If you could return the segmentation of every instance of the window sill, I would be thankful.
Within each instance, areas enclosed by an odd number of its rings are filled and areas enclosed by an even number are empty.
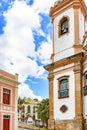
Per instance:
[[[58,97],[58,99],[69,98],[69,96],[64,96],[62,97]]]
[[[10,104],[3,104],[5,103],[2,104],[0,105],[12,107],[12,105]]]
[[[70,33],[68,32],[61,34],[58,35],[59,38],[65,35],[68,35]]]

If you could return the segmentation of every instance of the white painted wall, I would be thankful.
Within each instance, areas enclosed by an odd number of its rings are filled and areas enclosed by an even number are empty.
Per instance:
[[[79,43],[82,44],[83,38],[83,36],[85,32],[85,24],[84,17],[80,9],[79,10],[79,33],[80,31],[79,38]]]
[[[54,20],[54,31],[53,29],[54,33],[54,54],[55,52],[54,61],[56,61],[66,57],[70,56],[74,54],[74,49],[71,49],[72,45],[73,47],[74,41],[74,9],[72,8],[68,10],[57,16]],[[64,16],[68,16],[70,20],[69,21],[69,33],[62,35],[64,36],[58,37],[58,26],[60,19]],[[65,50],[66,48],[66,52]]]
[[[87,95],[85,96],[83,96],[83,116],[86,120],[87,116]]]
[[[68,71],[70,72],[63,73],[59,75],[56,75],[54,79],[54,119],[56,120],[57,119],[62,120],[73,119],[75,116],[75,94],[74,79],[74,72],[72,71]],[[69,76],[70,76],[69,79],[69,97],[68,98],[58,99],[58,80],[57,79],[62,76],[66,76],[64,75]],[[68,111],[64,113],[63,114],[60,110],[60,108],[62,105],[66,105],[68,107]]]

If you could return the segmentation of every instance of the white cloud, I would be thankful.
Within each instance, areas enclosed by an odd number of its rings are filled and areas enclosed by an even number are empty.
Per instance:
[[[2,6],[1,2],[0,4],[0,8]]]
[[[31,90],[27,84],[21,84],[23,85],[19,85],[18,94],[21,98],[27,97],[28,98],[29,97],[33,99],[37,99],[36,98],[39,100],[42,100],[42,97],[40,96],[36,96],[32,90]]]
[[[24,80],[21,81],[24,81],[28,75],[35,76],[36,76],[37,71],[39,70],[39,66],[38,66],[36,61],[30,59],[28,56],[31,57],[35,57],[35,47],[33,35],[32,30],[32,28],[39,28],[40,26],[40,22],[39,15],[36,14],[33,9],[29,7],[26,3],[22,1],[23,2],[16,1],[11,9],[10,9],[6,12],[4,14],[6,22],[6,26],[4,28],[4,32],[3,36],[0,37],[0,43],[2,48],[1,49],[0,53],[2,56],[4,61],[4,65],[5,69],[9,70],[11,72],[15,72],[19,73],[19,78],[20,80],[22,76]],[[41,66],[40,69],[41,71]],[[10,64],[11,63],[13,64]]]
[[[49,59],[51,44],[51,40],[50,38],[46,39],[48,40],[48,44],[47,42],[42,42],[42,45],[38,48],[38,52],[35,51],[35,46],[33,34],[33,30],[35,30],[39,32],[39,34],[45,36],[45,35],[42,29],[41,28],[40,21],[41,23],[41,18],[39,14],[40,12],[43,13],[47,13],[49,9],[50,5],[52,1],[50,0],[43,2],[43,0],[36,0],[34,1],[34,5],[32,7],[28,5],[27,5],[25,1],[20,1],[16,0],[15,2],[14,0],[13,6],[9,8],[6,12],[3,13],[6,21],[6,26],[3,28],[4,32],[5,33],[0,36],[0,68],[1,68],[12,73],[18,73],[19,75],[19,82],[24,83],[24,81],[25,81],[28,76],[32,76],[38,78],[42,78],[47,75],[43,74],[45,73],[45,71],[43,67],[38,65],[37,61],[37,54],[42,63],[46,63],[50,60]],[[23,96],[27,96],[25,95],[26,94],[22,95],[24,90],[29,96],[29,92],[32,96],[30,97],[35,97],[34,93],[32,91],[27,84],[23,84],[23,86],[20,85],[19,88],[19,95]]]
[[[50,59],[52,51],[52,46],[50,37],[47,38],[48,41],[46,42],[42,42],[38,49],[37,54],[38,57],[40,61],[44,64],[46,64],[50,62]]]
[[[86,4],[87,6],[87,0],[84,0]]]
[[[43,0],[34,0],[34,2],[33,6],[32,6],[34,10],[38,13],[41,13],[48,14],[51,6],[53,5],[54,1],[55,0],[44,0],[44,3]]]

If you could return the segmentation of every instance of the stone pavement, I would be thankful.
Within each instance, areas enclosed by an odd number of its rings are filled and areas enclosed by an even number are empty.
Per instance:
[[[19,126],[17,130],[29,130],[24,128],[19,128]]]
[[[29,130],[40,130],[40,128],[33,125],[29,125],[25,123],[18,123],[18,130],[23,130],[21,129],[26,130],[26,129]]]

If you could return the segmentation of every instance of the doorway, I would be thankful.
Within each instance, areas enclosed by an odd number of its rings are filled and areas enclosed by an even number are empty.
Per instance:
[[[3,130],[10,130],[10,116],[8,115],[4,115],[3,118]]]

